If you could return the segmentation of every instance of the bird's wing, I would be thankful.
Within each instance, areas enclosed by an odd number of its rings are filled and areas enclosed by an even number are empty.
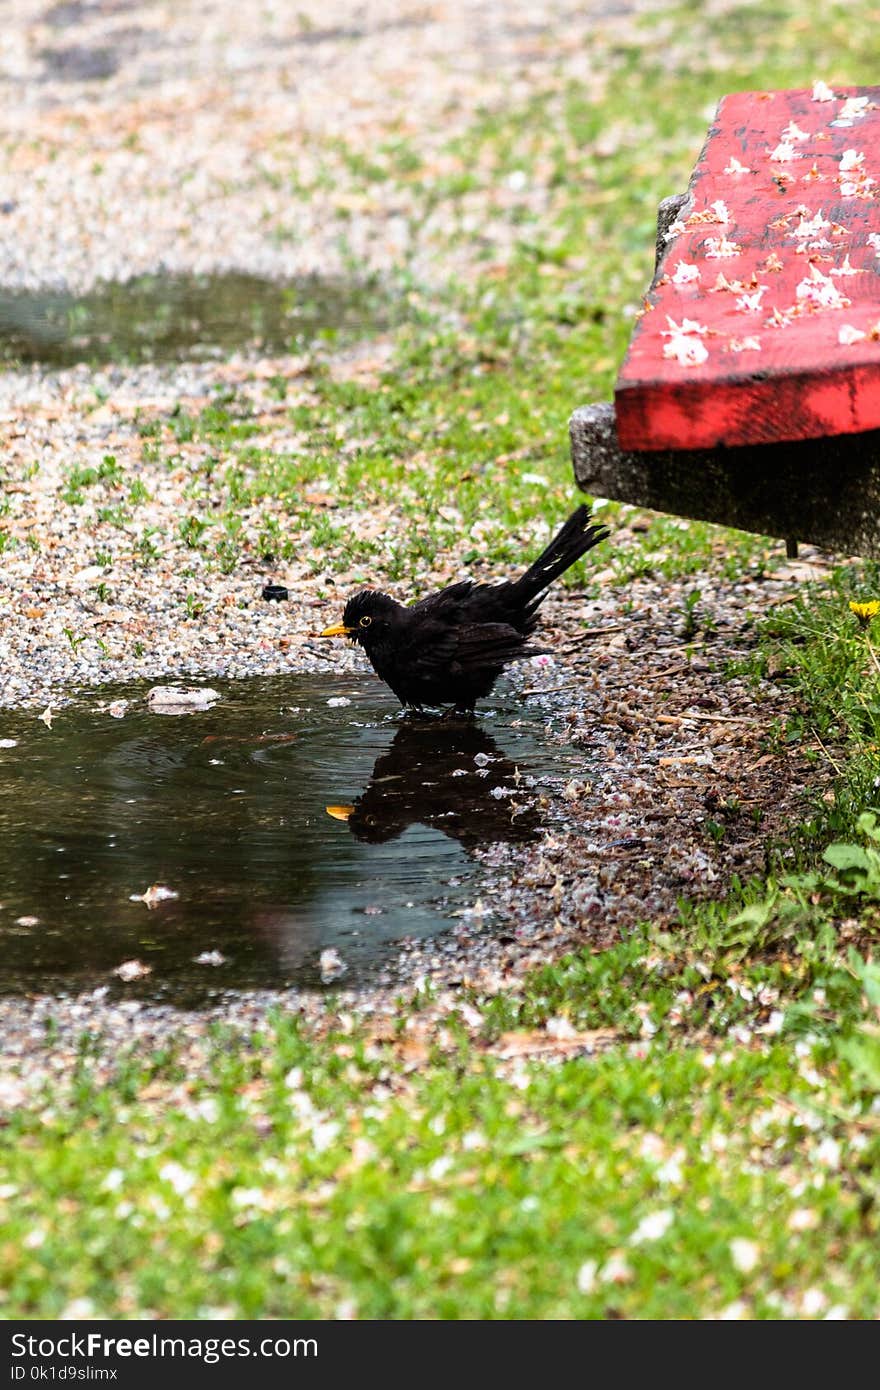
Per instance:
[[[508,625],[523,631],[523,622],[529,620],[529,631],[534,625],[534,618],[527,614],[517,597],[515,585],[507,580],[497,584],[477,583],[465,580],[427,596],[408,611],[451,624],[466,626]]]
[[[400,652],[401,663],[406,669],[426,679],[462,671],[497,670],[510,661],[534,653],[527,645],[522,634],[509,624],[496,622],[463,622],[452,624],[435,617],[426,617],[413,629],[406,645]]]
[[[455,655],[457,635],[455,627],[449,623],[425,613],[419,622],[411,624],[398,634],[397,662],[403,669],[432,674],[448,669]]]
[[[498,622],[464,623],[455,632],[456,641],[453,661],[463,668],[468,670],[487,669],[497,669],[508,662],[533,654],[522,633],[507,623]]]
[[[407,611],[412,618],[421,620],[434,619],[447,622],[460,620],[461,612],[475,588],[472,581],[464,579],[441,590],[430,593],[409,607]]]

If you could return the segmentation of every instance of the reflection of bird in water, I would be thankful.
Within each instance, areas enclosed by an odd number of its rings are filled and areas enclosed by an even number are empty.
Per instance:
[[[346,820],[351,833],[360,841],[377,844],[393,840],[412,824],[419,823],[437,829],[459,842],[466,852],[496,841],[521,842],[537,839],[541,833],[540,817],[531,797],[517,793],[519,775],[516,764],[499,749],[493,738],[478,725],[409,721],[401,725],[390,747],[377,759],[368,785],[352,806],[329,806],[326,811],[335,818]],[[493,796],[495,788],[504,788],[504,795]]]

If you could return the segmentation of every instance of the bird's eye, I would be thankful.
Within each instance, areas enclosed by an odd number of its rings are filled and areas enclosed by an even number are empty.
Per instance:
[[[372,620],[369,615],[365,615],[360,618],[359,623],[360,627],[370,627]]]

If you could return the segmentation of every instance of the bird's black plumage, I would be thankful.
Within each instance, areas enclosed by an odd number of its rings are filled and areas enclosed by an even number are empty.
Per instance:
[[[591,523],[590,508],[584,504],[571,515],[550,543],[519,579],[492,585],[461,581],[405,607],[380,590],[364,590],[347,600],[341,623],[325,629],[321,636],[347,636],[362,647],[377,675],[389,686],[403,705],[419,710],[426,706],[452,705],[459,712],[472,713],[477,700],[488,695],[506,665],[546,650],[529,642],[538,622],[537,611],[548,586],[609,533],[602,527]]]

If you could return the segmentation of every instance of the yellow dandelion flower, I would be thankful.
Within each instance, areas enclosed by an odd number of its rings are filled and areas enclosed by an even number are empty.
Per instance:
[[[868,602],[862,602],[850,601],[848,606],[857,619],[860,625],[866,627],[870,622],[880,611],[880,599]]]

